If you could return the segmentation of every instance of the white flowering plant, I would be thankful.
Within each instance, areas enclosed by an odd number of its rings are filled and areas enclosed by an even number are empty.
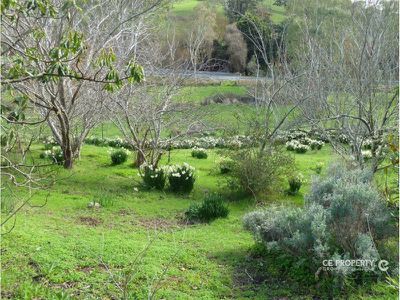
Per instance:
[[[361,154],[364,160],[368,160],[372,158],[372,154],[371,150],[363,150],[362,149]]]
[[[204,148],[194,147],[192,150],[191,155],[192,157],[200,159],[205,159],[209,156],[208,155],[205,149]]]
[[[297,153],[304,153],[306,152],[311,148],[307,145],[305,145],[300,142],[301,141],[295,140],[291,140],[286,143],[286,149],[289,151],[294,151]]]
[[[309,144],[311,149],[314,150],[321,150],[321,149],[325,143],[323,141],[315,140],[311,140],[310,144]]]
[[[40,154],[40,158],[45,159],[50,159],[55,164],[62,164],[64,160],[63,153],[61,147],[57,146],[53,146],[52,148],[44,151]]]
[[[144,184],[147,188],[154,188],[160,190],[164,189],[165,186],[167,169],[166,167],[155,167],[150,164],[144,163],[140,166],[139,171],[139,175],[142,179]]]
[[[53,138],[55,137],[50,136],[48,137],[46,137],[43,141],[45,151],[46,150],[52,150],[53,147],[58,145],[55,139]]]
[[[305,179],[303,175],[300,173],[296,173],[288,179],[289,187],[288,191],[286,192],[290,195],[296,195],[299,191],[303,183],[305,183]]]
[[[173,192],[177,192],[190,193],[194,187],[195,177],[195,168],[186,163],[181,164],[183,165],[172,165],[168,167],[168,179],[170,187]]]

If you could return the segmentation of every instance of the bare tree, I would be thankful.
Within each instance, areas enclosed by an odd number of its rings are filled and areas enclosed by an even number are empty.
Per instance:
[[[96,96],[101,88],[111,91],[120,88],[125,80],[136,82],[142,80],[143,70],[136,62],[134,54],[138,43],[138,37],[144,29],[143,21],[162,0],[152,1],[136,0],[138,1],[91,1],[83,3],[81,7],[77,7],[73,2],[53,1],[51,6],[37,10],[19,11],[15,8],[3,13],[2,54],[9,54],[9,59],[3,64],[2,83],[9,85],[17,92],[24,96],[46,120],[54,137],[62,148],[65,168],[72,168],[74,159],[78,157],[82,143],[90,130],[97,122],[98,116],[102,111],[102,101]],[[113,48],[117,45],[124,44],[126,50],[123,56],[116,56]],[[51,8],[50,16],[42,16]]]
[[[254,89],[251,93],[255,100],[256,113],[247,121],[249,134],[252,135],[254,140],[259,142],[261,153],[265,150],[268,145],[272,145],[280,130],[289,128],[294,125],[293,117],[304,101],[313,95],[314,91],[309,75],[310,71],[309,65],[298,65],[294,67],[290,65],[288,58],[286,45],[287,27],[283,28],[279,35],[276,33],[269,36],[265,35],[262,28],[248,15],[240,15],[248,22],[250,27],[248,31],[243,33],[248,40],[251,41],[255,49],[255,62],[257,65],[255,75],[257,79]],[[277,50],[276,58],[269,55],[269,48],[271,43],[274,43]],[[267,69],[261,72],[262,64]],[[268,38],[273,40],[266,40]]]
[[[332,17],[328,14],[324,17],[314,18],[313,11],[319,8],[319,16],[322,8],[317,6],[312,9],[305,10],[299,23],[303,39],[299,52],[299,60],[312,66],[314,83],[314,87],[317,92],[315,97],[310,98],[303,110],[307,120],[314,128],[322,132],[330,141],[336,152],[346,159],[355,160],[359,166],[364,167],[365,163],[365,158],[362,151],[364,146],[368,143],[372,160],[371,169],[375,172],[386,156],[386,152],[383,146],[385,137],[391,134],[397,135],[398,103],[398,47],[399,43],[398,28],[398,1],[382,1],[373,5],[366,5],[362,2],[349,3],[340,3],[344,15]]]
[[[192,69],[196,76],[196,72],[202,68],[202,66],[206,65],[209,58],[211,58],[213,41],[215,39],[216,35],[214,28],[216,24],[216,14],[211,4],[202,4],[204,3],[198,5],[195,17],[189,28],[187,32],[187,47],[189,54]]]

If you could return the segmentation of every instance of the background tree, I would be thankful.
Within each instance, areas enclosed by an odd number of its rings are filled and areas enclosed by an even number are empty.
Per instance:
[[[390,135],[397,135],[398,103],[398,33],[396,24],[398,23],[398,1],[388,1],[378,5],[365,6],[364,2],[346,3],[340,3],[341,13],[345,15],[347,22],[339,22],[329,16],[333,14],[319,12],[328,9],[324,4],[304,8],[302,21],[298,23],[302,32],[303,42],[299,48],[297,62],[312,65],[312,76],[316,92],[315,97],[309,98],[303,110],[308,122],[317,130],[323,132],[330,141],[335,150],[346,159],[354,159],[357,164],[364,168],[366,159],[372,160],[371,167],[373,171],[377,171],[379,164],[386,158],[385,141]],[[367,145],[370,150],[370,157],[365,157],[363,151]],[[318,18],[313,17],[318,14]]]
[[[236,24],[231,24],[227,26],[225,35],[224,39],[227,46],[227,53],[229,56],[229,66],[231,72],[240,72],[240,73],[244,71],[246,67],[247,55],[247,46],[244,40],[242,33],[237,28]]]
[[[249,9],[255,8],[257,4],[261,0],[227,0],[225,3],[225,10],[229,20],[232,22],[236,21],[241,15],[246,13]]]
[[[208,61],[211,57],[213,49],[213,42],[216,37],[215,27],[216,23],[216,19],[215,6],[211,5],[212,4],[200,3],[196,9],[195,17],[191,25],[186,33],[187,37],[186,42],[192,69],[196,75],[196,71],[201,70],[203,66],[207,65]]]

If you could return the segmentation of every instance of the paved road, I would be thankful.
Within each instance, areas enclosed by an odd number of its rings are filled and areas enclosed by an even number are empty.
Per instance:
[[[251,80],[255,80],[258,78],[251,76],[244,76],[236,73],[222,72],[197,71],[195,74],[193,71],[185,71],[180,74],[191,78],[206,79],[220,81],[230,81]],[[164,70],[160,71],[156,72],[158,73],[152,73],[155,74],[156,74],[160,76],[167,76],[171,74],[172,73],[168,70]],[[152,75],[152,74],[151,72],[150,75]]]

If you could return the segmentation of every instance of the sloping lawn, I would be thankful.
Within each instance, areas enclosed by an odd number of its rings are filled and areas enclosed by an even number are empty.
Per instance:
[[[27,207],[18,215],[15,228],[2,238],[2,298],[24,299],[122,299],[125,284],[127,280],[127,299],[146,299],[148,294],[157,290],[156,299],[238,299],[242,298],[263,299],[277,295],[297,295],[309,292],[295,283],[276,279],[256,283],[249,281],[244,265],[259,264],[257,260],[249,260],[248,256],[254,245],[253,237],[242,229],[242,216],[255,208],[255,204],[251,199],[229,202],[230,214],[227,219],[219,219],[210,224],[198,225],[186,225],[181,216],[191,202],[201,200],[205,192],[219,191],[224,180],[216,168],[217,153],[210,150],[208,159],[200,160],[192,158],[189,150],[178,150],[171,153],[171,163],[187,162],[197,168],[197,178],[194,191],[188,196],[176,195],[169,192],[146,191],[141,188],[136,169],[131,167],[131,161],[119,166],[111,166],[107,147],[84,146],[81,160],[72,171],[59,170],[58,181],[49,193],[47,203],[43,208]],[[328,162],[332,156],[330,148],[324,147],[322,151],[296,155],[297,164],[308,180],[314,172],[310,169],[318,162]],[[275,202],[302,205],[302,195],[291,197],[280,195],[266,201],[265,205]],[[104,207],[97,209],[87,208],[88,202],[103,198]],[[33,204],[43,203],[47,193],[40,192],[34,196]],[[307,191],[308,185],[302,191]]]

